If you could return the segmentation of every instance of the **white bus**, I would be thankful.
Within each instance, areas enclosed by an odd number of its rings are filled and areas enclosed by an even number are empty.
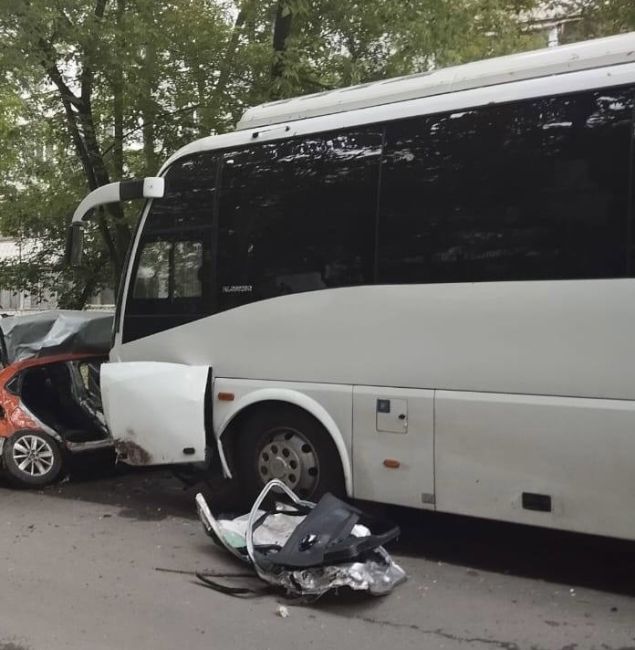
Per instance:
[[[626,35],[484,61],[418,75],[266,104],[246,111],[235,132],[201,139],[176,152],[155,178],[103,187],[85,198],[74,216],[75,232],[94,205],[126,198],[147,198],[134,237],[119,302],[110,362],[101,369],[106,420],[121,452],[130,464],[194,464],[216,466],[251,498],[267,480],[276,476],[308,499],[328,490],[359,499],[635,539],[635,174],[635,32]]]

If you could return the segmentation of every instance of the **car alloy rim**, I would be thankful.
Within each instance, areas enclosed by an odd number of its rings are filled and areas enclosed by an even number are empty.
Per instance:
[[[263,484],[276,477],[281,480],[301,497],[307,497],[312,494],[319,480],[319,466],[317,454],[310,442],[299,432],[293,429],[285,428],[269,432],[268,441],[258,454],[258,472]]]
[[[17,440],[13,447],[13,459],[20,470],[26,474],[35,477],[45,476],[52,469],[54,462],[54,453],[52,448],[48,441],[36,435],[24,435]]]

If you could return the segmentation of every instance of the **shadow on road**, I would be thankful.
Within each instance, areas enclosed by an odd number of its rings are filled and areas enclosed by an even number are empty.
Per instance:
[[[388,549],[397,556],[415,558],[465,567],[468,572],[482,570],[635,596],[635,542],[631,542],[524,526],[394,507],[381,507],[382,513],[400,525],[402,532],[400,539]],[[42,493],[54,497],[95,503],[120,508],[118,515],[131,520],[160,520],[170,516],[195,519],[194,495],[197,488],[188,488],[167,470],[134,470],[122,465],[115,465],[108,456],[82,460],[81,466],[74,467],[68,480],[44,489]]]
[[[490,521],[467,517],[424,512],[401,508],[388,508],[388,515],[401,526],[402,536],[392,550],[396,554],[462,566],[474,570],[484,570],[635,596],[635,542],[571,533],[515,524]]]
[[[113,456],[107,453],[74,458],[68,476],[59,482],[41,489],[39,493],[58,498],[88,502],[119,508],[118,516],[133,520],[146,521],[162,520],[169,516],[196,518],[193,493],[189,490],[168,471],[164,469],[134,469],[122,464],[115,464]],[[0,483],[0,487],[11,489],[4,483]]]

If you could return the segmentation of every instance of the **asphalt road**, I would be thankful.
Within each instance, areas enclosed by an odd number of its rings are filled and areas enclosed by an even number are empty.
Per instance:
[[[635,648],[635,544],[508,525],[401,510],[389,512],[403,527],[402,539],[390,550],[409,574],[409,581],[383,599],[340,593],[309,607],[290,606],[288,618],[276,615],[281,599],[271,596],[242,600],[219,594],[197,584],[187,572],[199,570],[237,570],[236,565],[210,543],[194,515],[193,493],[164,471],[81,477],[36,493],[0,487],[0,650],[117,649],[259,649],[334,648],[338,650],[422,648],[583,649],[613,650]]]

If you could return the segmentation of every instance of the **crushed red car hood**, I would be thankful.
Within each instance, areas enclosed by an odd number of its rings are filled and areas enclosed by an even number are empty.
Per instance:
[[[52,310],[33,314],[7,317],[0,320],[0,341],[2,352],[2,361],[4,366],[28,359],[80,354],[107,355],[111,346],[111,337],[114,314],[110,312],[96,312],[65,310]]]

